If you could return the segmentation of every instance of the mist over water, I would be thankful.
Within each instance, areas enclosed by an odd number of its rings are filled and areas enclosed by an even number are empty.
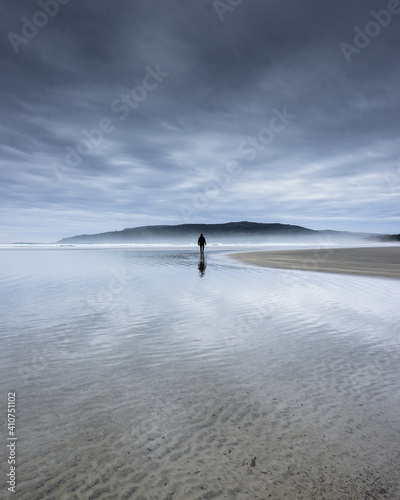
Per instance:
[[[185,498],[221,497],[242,498],[246,491],[261,497],[313,498],[321,493],[330,498],[355,498],[385,490],[395,498],[399,460],[400,400],[399,383],[400,335],[398,305],[400,283],[396,280],[250,267],[237,264],[222,254],[235,246],[208,246],[204,264],[200,261],[197,247],[88,246],[2,249],[0,255],[2,401],[10,390],[17,391],[18,478],[19,498],[144,498]],[[255,456],[257,466],[249,466]]]

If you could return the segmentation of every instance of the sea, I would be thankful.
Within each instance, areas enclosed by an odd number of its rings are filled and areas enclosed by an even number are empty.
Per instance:
[[[197,247],[186,245],[4,245],[0,246],[0,322],[1,428],[0,498],[36,499],[116,499],[155,500],[220,499],[400,499],[399,475],[400,465],[400,281],[396,279],[262,268],[239,263],[228,256],[233,251],[298,248],[284,244],[258,246],[207,245],[204,261],[200,259]]]

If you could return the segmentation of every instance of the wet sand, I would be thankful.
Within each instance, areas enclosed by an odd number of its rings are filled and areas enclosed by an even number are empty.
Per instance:
[[[0,338],[6,349],[0,350],[0,370],[5,402],[8,389],[17,391],[17,500],[201,500],[205,499],[314,500],[400,500],[399,472],[400,468],[400,335],[398,305],[400,281],[313,273],[271,272],[210,257],[204,277],[199,277],[197,251],[167,251],[48,251],[16,252],[1,262],[0,283],[4,309]],[[0,488],[7,493],[5,460]],[[6,421],[1,419],[0,426],[6,434]]]
[[[232,254],[231,257],[245,263],[272,268],[288,269],[312,271],[351,274],[396,278],[400,278],[400,245],[391,247],[335,248],[325,248],[301,250],[269,251],[263,251],[239,253]]]

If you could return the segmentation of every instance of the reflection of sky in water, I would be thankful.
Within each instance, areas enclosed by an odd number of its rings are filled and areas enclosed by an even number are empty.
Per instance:
[[[186,426],[189,434],[218,407],[244,401],[241,411],[256,401],[268,413],[271,409],[271,398],[282,398],[282,406],[291,406],[296,390],[302,390],[301,409],[309,397],[329,402],[326,412],[334,418],[363,391],[384,413],[383,422],[398,420],[399,321],[398,302],[400,282],[396,280],[272,269],[243,266],[209,249],[206,254],[206,269],[200,274],[198,249],[74,250],[1,251],[0,283],[2,321],[0,325],[2,397],[5,402],[7,389],[17,390],[19,401],[18,425],[25,437],[20,442],[20,456],[30,464],[29,457],[46,457],[44,451],[52,448],[59,474],[65,474],[65,466],[59,455],[58,443],[76,443],[82,447],[82,435],[115,436],[117,444],[132,446],[143,437],[143,451],[149,446],[148,438],[159,431],[159,437],[179,432]],[[91,455],[80,463],[79,468],[91,467],[94,459]],[[326,391],[330,392],[337,407],[332,407]],[[259,435],[248,439],[258,443]],[[101,449],[110,450],[109,441]]]
[[[68,336],[69,363],[73,366],[74,356],[90,364],[97,360],[115,365],[128,359],[143,367],[175,363],[175,368],[186,367],[182,360],[232,360],[263,347],[278,350],[284,346],[286,332],[295,331],[298,338],[326,335],[347,336],[355,342],[372,342],[398,348],[399,334],[397,301],[400,289],[400,283],[394,280],[255,268],[239,265],[219,255],[217,251],[208,251],[203,270],[197,251],[190,249],[125,250],[2,251],[3,270],[1,283],[3,316],[1,335],[13,360],[29,361],[31,348],[41,349],[47,343]],[[65,351],[60,347],[58,355],[63,356]]]

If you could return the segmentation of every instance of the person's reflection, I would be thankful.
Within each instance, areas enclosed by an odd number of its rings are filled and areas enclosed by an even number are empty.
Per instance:
[[[203,277],[205,273],[206,266],[206,262],[204,258],[204,255],[201,256],[203,257],[201,257],[198,265],[198,269],[200,274],[200,277]]]

